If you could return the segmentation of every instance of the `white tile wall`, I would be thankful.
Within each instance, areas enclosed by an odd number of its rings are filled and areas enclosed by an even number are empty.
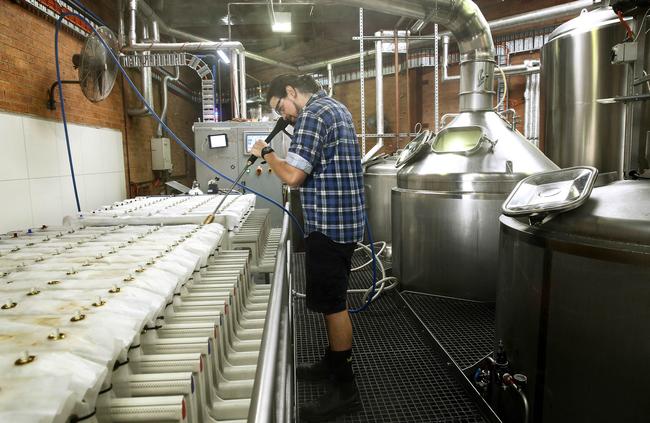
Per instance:
[[[75,175],[80,174],[85,174],[86,170],[85,163],[83,158],[82,141],[85,138],[88,128],[76,125],[68,125],[68,132],[73,160]],[[59,175],[71,175],[63,126],[62,124],[57,126],[57,143]]]
[[[56,123],[38,119],[23,117],[24,141],[26,146],[28,175],[31,178],[54,177],[59,176],[59,168],[57,146],[57,138]]]
[[[0,117],[0,181],[9,180],[24,179],[28,179],[27,168],[27,164],[24,139],[23,134],[23,126],[22,117],[11,115],[7,115],[5,119]]]
[[[6,232],[12,230],[19,230],[32,227],[32,208],[30,200],[29,180],[24,179],[20,180],[0,181],[0,193],[5,200],[0,208],[0,224],[1,232]]]
[[[61,225],[64,216],[76,213],[76,205],[69,165],[63,127],[61,123],[19,115],[0,113],[0,196],[0,233],[15,229],[23,229],[44,225]],[[120,131],[69,124],[68,129],[79,198],[82,210],[89,210],[126,198],[122,137]]]
[[[32,214],[33,226],[48,225],[61,225],[62,207],[60,181],[59,177],[53,178],[37,178],[29,180],[30,198],[32,209]]]

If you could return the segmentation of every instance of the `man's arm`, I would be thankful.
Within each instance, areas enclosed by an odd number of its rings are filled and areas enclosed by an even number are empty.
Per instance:
[[[265,155],[263,159],[268,163],[271,168],[282,181],[293,188],[301,186],[307,177],[308,175],[305,171],[291,165],[279,157],[273,152],[272,152]],[[251,148],[251,153],[258,157],[261,157],[261,150],[268,145],[264,141],[260,140]]]

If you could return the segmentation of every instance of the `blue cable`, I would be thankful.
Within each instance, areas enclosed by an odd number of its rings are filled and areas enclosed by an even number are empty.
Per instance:
[[[95,29],[91,26],[92,31],[96,34],[101,43],[114,61],[130,86],[151,114],[182,149],[210,170],[224,179],[235,184],[235,180],[220,172],[196,154],[184,143],[176,135],[160,118],[146,101],[126,72],[115,55]],[[60,15],[56,22],[55,37],[55,54],[56,70],[61,106],[61,110],[67,149],[76,201],[78,212],[81,212],[69,140],[65,110],[65,106],[60,73],[58,45],[58,36],[61,26],[62,20],[68,16],[76,16],[88,23],[84,17],[76,13],[69,13],[67,12]],[[370,304],[374,295],[376,289],[377,273],[377,268],[376,257],[374,247],[374,242],[367,214],[364,213],[366,230],[368,234],[373,264],[373,283],[371,292],[364,305],[356,309],[350,309],[350,313],[357,313],[366,310]],[[280,208],[288,215],[304,237],[304,230],[294,215],[280,204],[271,198],[237,182],[236,185],[243,189],[246,189]]]
[[[90,27],[116,64],[126,80],[137,96],[143,103],[150,113],[155,118],[178,145],[186,152],[214,173],[235,185],[235,180],[222,173],[213,167],[203,159],[197,155],[184,143],[176,135],[160,118],[146,101],[126,72],[115,55],[95,29]],[[62,117],[73,183],[78,212],[81,212],[78,196],[77,188],[72,159],[67,126],[60,73],[58,49],[58,36],[60,29],[62,20],[68,16],[75,16],[88,23],[84,17],[76,13],[71,13],[67,12],[61,14],[57,21],[55,33],[55,55],[57,79],[61,104]],[[294,215],[280,204],[271,198],[250,188],[238,182],[237,181],[236,185],[251,192],[275,205],[287,213],[304,237],[303,229]]]
[[[58,39],[60,28],[62,23],[62,19],[66,16],[71,15],[77,16],[87,22],[85,18],[75,13],[63,13],[56,22],[55,37],[55,56],[56,74],[58,85],[59,97],[61,105],[61,111],[68,156],[76,203],[77,210],[80,214],[81,210],[74,168],[69,139],[67,124],[67,120],[65,112],[65,103],[62,89],[63,85],[61,81],[59,60]],[[96,33],[95,29],[91,25],[91,29]]]

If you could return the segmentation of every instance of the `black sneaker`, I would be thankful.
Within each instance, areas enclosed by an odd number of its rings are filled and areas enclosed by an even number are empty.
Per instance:
[[[314,422],[322,422],[334,419],[339,416],[358,411],[361,407],[359,392],[354,381],[345,383],[334,383],[333,381],[327,385],[325,394],[317,399],[306,404],[300,408],[299,413],[301,421]]]
[[[296,375],[297,379],[301,380],[312,381],[321,381],[329,379],[331,374],[330,369],[328,363],[328,359],[327,355],[317,363],[307,364],[301,364],[297,365],[296,370]]]

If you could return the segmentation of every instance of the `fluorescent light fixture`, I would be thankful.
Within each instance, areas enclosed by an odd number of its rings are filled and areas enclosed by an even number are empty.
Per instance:
[[[291,12],[274,12],[274,21],[272,25],[272,32],[281,32],[288,33],[292,31],[291,18]]]
[[[217,53],[224,63],[229,64],[230,64],[230,59],[227,54],[225,54],[222,50],[218,49],[217,48]]]

